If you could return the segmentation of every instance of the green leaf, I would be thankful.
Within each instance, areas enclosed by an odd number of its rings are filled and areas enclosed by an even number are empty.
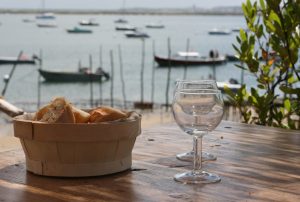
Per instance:
[[[290,75],[289,79],[288,77],[288,83],[291,84],[298,82],[298,78],[297,80],[293,75]]]
[[[235,96],[235,95],[231,89],[226,85],[225,84],[224,89],[225,93],[231,97],[232,98],[236,97]]]
[[[240,36],[242,41],[246,41],[247,40],[247,36],[246,32],[242,29],[240,29]]]
[[[300,88],[293,88],[283,85],[281,85],[280,88],[281,91],[287,94],[298,94],[296,95],[300,96]]]
[[[241,50],[243,53],[247,52],[247,51],[249,47],[247,41],[243,41],[241,46]]]
[[[244,65],[235,64],[235,66],[241,69],[246,70],[248,69],[243,66]]]
[[[289,113],[291,110],[291,104],[289,99],[285,99],[284,102],[284,107]]]
[[[273,26],[272,22],[268,21],[266,21],[266,26],[269,30],[271,32],[275,32],[275,29],[276,31],[274,24]]]
[[[264,0],[260,0],[260,5],[262,10],[266,10],[265,1]]]
[[[256,33],[257,37],[260,38],[261,38],[261,37],[263,34],[263,27],[264,26],[260,25]]]
[[[275,21],[277,24],[278,22],[278,24],[280,27],[281,29],[281,22],[279,17],[272,9],[269,15],[269,19],[272,21]]]
[[[238,54],[241,55],[241,51],[233,44],[232,45],[233,47]]]
[[[240,40],[239,36],[236,36],[236,39],[240,45],[241,42],[241,38]]]

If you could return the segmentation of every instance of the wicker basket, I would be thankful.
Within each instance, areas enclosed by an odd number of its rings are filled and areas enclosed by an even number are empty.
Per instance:
[[[32,121],[33,114],[22,115],[14,118],[14,135],[20,139],[26,158],[26,164],[27,170],[36,174],[47,176],[74,177],[95,176],[115,173],[129,169],[132,163],[132,151],[136,138],[141,132],[141,116],[133,112],[129,119],[121,121],[103,123],[87,124],[51,124]]]

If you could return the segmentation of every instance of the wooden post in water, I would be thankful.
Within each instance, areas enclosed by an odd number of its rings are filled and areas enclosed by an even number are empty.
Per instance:
[[[185,60],[184,73],[183,77],[184,81],[187,77],[187,66],[188,58],[188,54],[187,55],[186,53]],[[186,51],[187,53],[189,52],[190,40],[191,39],[187,38]]]
[[[93,71],[92,62],[92,56],[90,53],[89,57],[89,61],[90,73],[90,106],[93,107],[93,86],[92,75]]]
[[[103,96],[102,81],[102,76],[101,79],[99,83],[99,100],[101,106],[103,103]],[[99,51],[99,58],[100,68],[104,69],[103,68],[103,64],[102,53],[102,46],[101,44]]]
[[[18,62],[14,63],[9,75],[8,80],[6,81],[3,89],[1,95],[4,97],[5,94],[9,83],[14,72],[17,66],[17,63]],[[17,60],[21,60],[20,59],[23,53],[23,51],[20,51],[19,56],[18,54]]]
[[[153,58],[152,69],[151,84],[151,100],[152,104],[154,103],[154,99],[155,85],[155,62],[154,58],[155,54],[155,41],[153,40],[152,48],[153,54]]]
[[[38,84],[37,88],[38,86],[37,91],[37,109],[39,109],[41,104],[41,76],[38,70]],[[42,64],[43,58],[42,50],[40,50],[39,57],[38,56],[39,66],[39,70],[43,69],[42,68]]]
[[[213,62],[212,63],[213,77],[212,75],[213,78],[212,79],[216,80],[216,74],[215,63],[215,59],[216,55],[217,55],[215,50],[210,50],[209,54],[210,60],[211,58]]]
[[[145,61],[145,41],[146,40],[142,39],[142,52],[141,65],[140,78],[141,90],[140,88],[141,92],[141,98],[140,103],[143,104],[144,102],[144,69],[145,63],[144,65]]]
[[[114,69],[113,56],[113,52],[114,51],[110,50],[110,54],[111,66],[111,82],[110,95],[111,103],[111,107],[114,107],[113,95],[114,91]]]
[[[169,91],[170,85],[171,69],[171,50],[170,39],[168,36],[168,68],[167,77],[166,92],[165,97],[166,95],[166,102],[165,104],[166,108],[166,112],[168,111],[169,101]]]
[[[120,69],[120,75],[122,87],[122,92],[124,105],[124,109],[127,109],[126,100],[125,82],[124,77],[123,68],[122,53],[120,43],[118,46],[119,57]]]

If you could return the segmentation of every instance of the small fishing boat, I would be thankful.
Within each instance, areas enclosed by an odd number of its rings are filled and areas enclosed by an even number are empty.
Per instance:
[[[24,23],[31,23],[35,22],[35,20],[26,18],[22,20]]]
[[[56,28],[57,26],[56,22],[54,21],[46,21],[44,22],[38,22],[37,25],[38,27],[43,28]]]
[[[95,19],[90,19],[88,20],[83,20],[78,23],[82,26],[99,26],[99,23],[96,22]]]
[[[239,59],[239,56],[237,55],[227,54],[225,55],[227,60],[231,62],[237,61],[241,61]]]
[[[0,65],[9,64],[35,64],[35,62],[36,56],[34,56],[30,57],[25,54],[23,54],[19,59],[16,57],[0,57]]]
[[[89,82],[93,81],[96,82],[96,81],[100,82],[104,80],[108,80],[110,78],[109,74],[102,69],[103,68],[98,68],[94,73],[90,71],[90,68],[78,68],[80,69],[76,72],[58,71],[54,71],[39,69],[39,72],[42,77],[48,82]]]
[[[128,21],[122,18],[118,18],[120,19],[113,21],[116,23],[124,24],[128,23]]]
[[[148,28],[157,29],[162,29],[166,27],[162,24],[155,23],[151,23],[149,24],[148,24],[144,27]]]
[[[67,32],[70,33],[81,34],[79,33],[84,34],[92,33],[92,30],[88,29],[84,29],[77,27],[75,27],[71,29],[67,29]]]
[[[36,19],[55,19],[56,18],[54,14],[55,13],[43,13],[41,14],[36,16]]]
[[[131,38],[147,38],[151,37],[146,33],[137,31],[129,31],[125,33],[126,37]]]
[[[136,31],[137,29],[138,28],[128,25],[124,25],[126,26],[116,26],[115,30],[116,29],[118,31]]]
[[[167,57],[163,57],[155,55],[154,58],[158,65],[162,67],[168,67],[169,65],[174,66],[190,66],[209,65],[218,65],[226,62],[226,57],[217,55],[212,57],[210,56],[202,56],[197,52],[178,52],[178,53],[174,55],[169,58]]]
[[[210,35],[230,35],[231,33],[231,31],[226,29],[223,30],[215,28],[211,30],[208,32]]]

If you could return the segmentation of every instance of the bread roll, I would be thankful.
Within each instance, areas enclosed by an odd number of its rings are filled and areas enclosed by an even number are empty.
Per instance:
[[[63,98],[62,97],[58,97],[53,100],[50,104],[43,107],[36,113],[34,120],[43,122],[52,123],[75,123],[75,118],[72,110],[72,106]]]
[[[113,121],[126,118],[128,117],[127,113],[125,113],[117,109],[116,109],[109,107],[100,107],[95,109],[90,112],[91,116],[90,117],[90,122],[94,123],[97,122],[102,122]]]
[[[88,122],[90,118],[90,114],[73,106],[72,105],[72,110],[75,118],[75,122],[78,123],[86,123]]]

